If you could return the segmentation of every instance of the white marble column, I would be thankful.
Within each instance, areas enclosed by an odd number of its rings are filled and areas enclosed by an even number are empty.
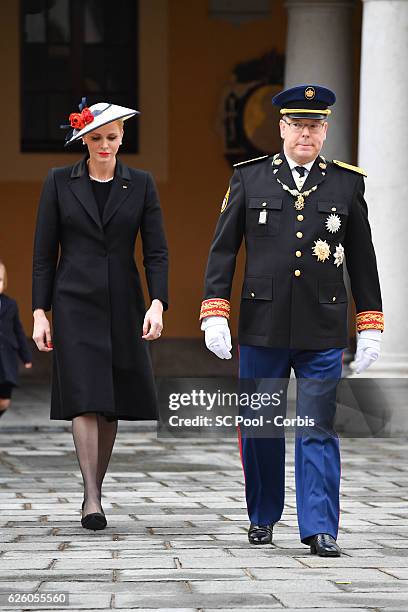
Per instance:
[[[366,196],[379,268],[385,318],[385,330],[382,337],[382,354],[373,371],[391,376],[408,376],[408,149],[408,86],[407,69],[408,47],[408,0],[363,0],[362,51],[360,85],[359,164],[369,173],[366,182]]]
[[[286,49],[285,88],[298,84],[309,83],[324,84],[336,92],[337,100],[330,117],[328,137],[322,152],[329,159],[339,159],[353,164],[352,149],[352,135],[354,78],[352,24],[354,0],[286,0],[285,5],[288,11],[288,25]]]

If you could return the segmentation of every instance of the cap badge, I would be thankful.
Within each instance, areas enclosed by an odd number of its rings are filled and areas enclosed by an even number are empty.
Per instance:
[[[306,99],[309,100],[311,100],[315,98],[316,93],[314,88],[312,87],[307,87],[304,94]]]

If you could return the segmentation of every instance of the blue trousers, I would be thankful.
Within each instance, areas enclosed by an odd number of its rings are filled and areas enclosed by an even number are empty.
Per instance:
[[[333,429],[336,405],[336,387],[341,375],[343,349],[331,349],[319,351],[296,350],[240,345],[239,350],[240,357],[239,374],[241,379],[285,379],[287,387],[292,367],[297,379],[297,393],[296,408],[297,416],[310,415],[310,408],[317,408],[325,423],[324,431],[308,431],[306,435],[296,436],[295,447],[295,472],[297,515],[301,541],[307,544],[310,537],[318,533],[325,533],[337,538],[339,518],[340,459],[339,440]],[[270,438],[250,437],[239,429],[239,443],[245,479],[246,498],[249,518],[252,523],[262,525],[279,522],[283,511],[285,480],[285,435]],[[284,405],[281,409],[286,410],[286,392],[285,388]],[[321,385],[318,381],[328,381]]]

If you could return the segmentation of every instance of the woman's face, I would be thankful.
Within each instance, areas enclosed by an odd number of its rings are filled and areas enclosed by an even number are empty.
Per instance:
[[[112,160],[116,155],[123,136],[123,129],[117,121],[114,121],[100,127],[84,136],[83,140],[88,147],[90,158],[101,163],[105,163]]]

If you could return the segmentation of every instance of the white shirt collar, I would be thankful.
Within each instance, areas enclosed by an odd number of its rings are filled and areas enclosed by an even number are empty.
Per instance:
[[[291,170],[292,172],[295,167],[301,165],[299,164],[293,160],[285,153],[285,157],[286,157],[288,163]],[[308,172],[310,172],[311,168],[313,165],[315,161],[316,160],[312,160],[312,161],[302,165],[307,171]]]

